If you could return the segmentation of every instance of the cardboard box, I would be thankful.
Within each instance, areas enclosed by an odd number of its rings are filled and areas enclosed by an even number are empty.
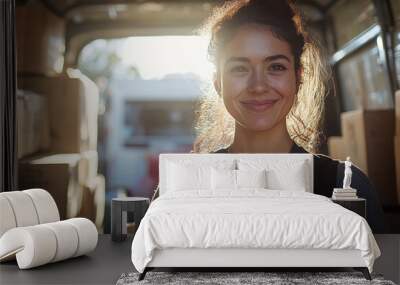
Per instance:
[[[59,209],[61,219],[76,217],[81,209],[82,199],[82,189],[78,182],[78,164],[80,160],[80,154],[56,154],[54,155],[41,156],[33,158],[20,160],[19,169],[19,183],[20,189],[37,188],[42,188],[48,191],[53,197]]]
[[[396,136],[400,136],[400,90],[397,90],[395,94],[395,111],[396,123],[395,121],[396,133],[395,131]]]
[[[341,160],[342,161],[346,160],[347,155],[344,141],[343,137],[335,136],[333,136],[328,138],[328,146],[329,156],[335,159]]]
[[[56,77],[20,77],[18,83],[20,88],[22,88],[33,91],[46,97],[48,101],[49,110],[50,136],[51,144],[48,152],[57,153],[80,153],[89,150],[97,150],[97,122],[98,112],[97,112],[99,96],[97,87],[93,82],[89,83],[85,78],[86,82],[78,78],[70,78],[65,75]]]
[[[346,151],[355,165],[365,172],[377,190],[379,194],[381,201],[384,205],[392,205],[397,204],[397,198],[395,186],[394,145],[393,141],[394,133],[394,110],[358,110],[341,114],[342,130]]]
[[[18,74],[29,74],[52,75],[60,74],[63,70],[65,47],[65,22],[64,18],[58,17],[44,6],[40,1],[36,1],[25,5],[17,5],[16,10],[16,25],[17,59],[17,70]]]
[[[82,206],[78,216],[87,218],[93,221],[96,225],[99,230],[102,227],[104,218],[105,208],[105,179],[103,175],[98,175],[95,179],[91,181],[91,183],[83,187],[83,193]]]
[[[80,217],[86,218],[90,220],[95,223],[96,215],[96,210],[94,202],[94,191],[88,187],[83,187],[82,205],[78,215]]]
[[[396,176],[397,196],[397,197],[399,205],[400,203],[400,136],[396,136],[395,138],[394,136],[395,154],[395,158]]]
[[[90,79],[79,71],[80,70],[69,69],[68,74],[69,78],[74,79],[80,80],[84,88],[84,101],[83,116],[86,122],[86,127],[82,129],[82,139],[87,142],[87,148],[90,150],[97,150],[98,126],[98,121],[99,99],[99,91],[97,85]]]
[[[393,110],[357,110],[355,111],[346,112],[341,115],[342,130],[346,151],[350,155],[353,162],[366,173],[373,172],[380,169],[383,173],[386,168],[382,170],[382,165],[377,166],[378,162],[386,163],[385,166],[394,166],[391,162],[394,156],[393,151],[394,123],[394,114]]]
[[[17,107],[17,111],[16,115],[17,119],[17,139],[18,147],[17,145],[18,159],[41,151],[46,151],[50,146],[49,122],[48,117],[48,106],[46,98],[35,93],[18,90],[16,103]]]
[[[81,153],[81,159],[78,166],[78,179],[81,186],[86,186],[90,184],[97,178],[98,166],[98,155],[97,151],[88,151]]]

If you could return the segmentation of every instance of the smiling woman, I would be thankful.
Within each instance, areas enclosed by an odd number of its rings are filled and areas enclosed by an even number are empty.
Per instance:
[[[233,38],[225,48],[225,52],[220,61],[224,62],[215,81],[216,89],[221,96],[228,111],[235,119],[235,141],[231,148],[243,152],[249,151],[248,147],[254,147],[254,151],[261,152],[268,150],[273,151],[272,146],[276,152],[289,152],[292,143],[286,128],[286,116],[289,112],[293,104],[297,90],[297,82],[293,56],[288,43],[275,37],[268,26],[255,25],[248,24],[240,28]],[[264,131],[262,146],[260,144],[251,146],[251,142],[255,142],[253,133]],[[269,146],[264,143],[268,141],[272,144]]]
[[[313,153],[314,194],[331,197],[333,189],[342,187],[343,175],[343,164],[327,156],[318,153],[321,120],[324,112],[324,102],[327,91],[327,83],[331,78],[321,52],[304,27],[302,18],[291,0],[237,0],[226,2],[222,7],[215,9],[204,29],[212,34],[208,51],[216,70],[214,78],[214,89],[204,96],[197,114],[197,136],[193,146],[193,153]],[[353,180],[351,187],[357,189],[358,196],[367,200],[367,219],[374,232],[380,232],[384,229],[382,209],[375,190],[364,173],[359,168],[352,166]]]
[[[288,152],[294,142],[309,151],[315,152],[319,142],[321,119],[324,113],[324,102],[330,73],[317,43],[305,30],[300,14],[291,2],[281,1],[243,1],[230,1],[216,9],[204,26],[202,32],[210,34],[209,55],[215,66],[214,87],[203,98],[198,111],[196,130],[198,135],[193,148],[193,152],[211,152],[227,146],[233,152]]]

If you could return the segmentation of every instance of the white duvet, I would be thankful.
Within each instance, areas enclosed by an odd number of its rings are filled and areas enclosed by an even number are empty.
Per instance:
[[[380,252],[369,226],[365,219],[354,213],[334,203],[326,197],[310,193],[297,191],[286,191],[259,189],[240,190],[240,191],[214,193],[210,193],[194,191],[174,192],[164,194],[151,204],[137,231],[132,244],[132,261],[136,269],[141,273],[152,258],[155,249],[176,248],[271,248],[358,249],[370,272],[372,271],[374,260],[380,256]]]

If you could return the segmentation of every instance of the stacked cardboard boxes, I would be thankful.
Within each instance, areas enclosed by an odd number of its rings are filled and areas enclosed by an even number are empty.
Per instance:
[[[49,123],[48,116],[48,106],[47,99],[43,96],[27,91],[18,90],[17,93],[16,103],[17,107],[17,141],[18,159],[38,152],[47,150],[50,145]]]
[[[82,75],[79,77],[72,78],[66,75],[62,75],[56,77],[28,76],[20,77],[18,84],[20,89],[32,91],[45,97],[47,101],[50,132],[50,146],[48,151],[54,153],[80,153],[89,150],[97,150],[97,111],[99,99],[98,90],[96,85],[86,77]]]
[[[396,127],[396,131],[394,139],[395,157],[396,171],[396,175],[397,195],[399,205],[400,203],[400,90],[398,90],[395,94],[395,111],[396,123],[395,121]]]
[[[62,72],[64,62],[65,42],[65,19],[57,16],[48,9],[39,1],[29,1],[32,2],[25,5],[17,5],[16,10],[16,30],[17,52],[17,69],[19,74],[29,74],[52,75],[56,75]]]
[[[363,171],[368,177],[377,190],[383,205],[396,205],[398,201],[396,190],[396,180],[394,156],[394,141],[393,143],[395,117],[393,110],[357,110],[348,112],[342,113],[341,118],[341,124],[343,137],[333,137],[329,139],[328,143],[330,154],[333,158],[344,160],[346,156],[350,156],[353,163]]]
[[[83,186],[89,185],[93,181],[95,180],[98,174],[97,175],[98,167],[98,155],[97,151],[93,150],[92,150],[81,153],[81,157],[78,169],[78,176],[79,184]]]
[[[71,75],[63,75],[55,77],[37,76],[20,76],[19,87],[39,94],[46,99],[48,110],[49,140],[47,148],[34,156],[26,157],[20,160],[20,169],[19,176],[21,188],[41,187],[47,190],[53,195],[59,208],[62,218],[69,218],[78,216],[90,218],[100,228],[103,221],[105,197],[105,186],[104,177],[98,174],[97,133],[97,126],[98,90],[95,84],[82,74],[76,72]],[[30,144],[29,138],[25,137],[27,144]]]
[[[357,110],[343,113],[341,117],[342,131],[347,151],[351,157],[353,162],[368,175],[372,175],[383,172],[390,172],[394,178],[393,142],[394,130],[394,110]]]
[[[347,151],[356,165],[365,172],[377,190],[381,201],[383,205],[397,205],[397,196],[395,182],[394,147],[393,143],[394,129],[394,110],[358,110],[349,112],[342,113],[342,131]]]
[[[16,23],[18,87],[24,96],[17,97],[18,144],[18,152],[20,160],[19,183],[21,189],[36,187],[44,188],[52,194],[55,199],[63,219],[79,216],[86,216],[94,221],[100,227],[103,219],[102,215],[105,196],[104,191],[104,177],[97,175],[97,113],[99,96],[97,86],[89,79],[76,71],[69,74],[62,74],[64,61],[65,45],[65,19],[57,16],[39,1],[32,1],[16,7]],[[91,207],[96,209],[95,214],[91,212]]]
[[[47,190],[54,198],[59,210],[61,219],[76,217],[78,214],[82,205],[82,191],[79,184],[78,177],[78,167],[80,159],[80,154],[55,154],[53,155],[39,156],[20,160],[19,167],[19,185],[21,189],[34,188],[42,188]]]
[[[105,198],[105,180],[103,176],[97,174],[97,151],[91,151],[80,154],[58,154],[42,155],[20,160],[19,169],[19,183],[22,188],[42,188],[47,190],[54,198],[59,209],[61,218],[65,219],[79,216],[91,219],[100,228],[103,222]]]
[[[78,216],[89,218],[94,222],[99,229],[102,225],[104,217],[105,205],[105,178],[97,173],[98,169],[98,155],[97,151],[87,151],[81,154],[81,159],[78,168],[78,179],[80,186],[82,189],[83,197],[82,206]]]
[[[98,175],[91,181],[82,187],[83,197],[82,206],[78,216],[85,217],[91,220],[95,223],[98,228],[101,228],[104,219],[105,207],[105,179],[103,175]]]

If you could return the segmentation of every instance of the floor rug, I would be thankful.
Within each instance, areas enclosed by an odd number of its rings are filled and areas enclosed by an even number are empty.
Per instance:
[[[145,279],[138,281],[139,273],[130,273],[122,274],[118,280],[116,285],[156,284],[158,285],[169,284],[173,285],[196,284],[230,285],[235,284],[241,285],[250,284],[260,284],[275,285],[280,284],[284,285],[311,284],[337,285],[354,284],[364,284],[395,285],[394,282],[386,280],[380,275],[371,274],[372,281],[366,280],[361,272],[163,272],[151,271],[146,274]]]

